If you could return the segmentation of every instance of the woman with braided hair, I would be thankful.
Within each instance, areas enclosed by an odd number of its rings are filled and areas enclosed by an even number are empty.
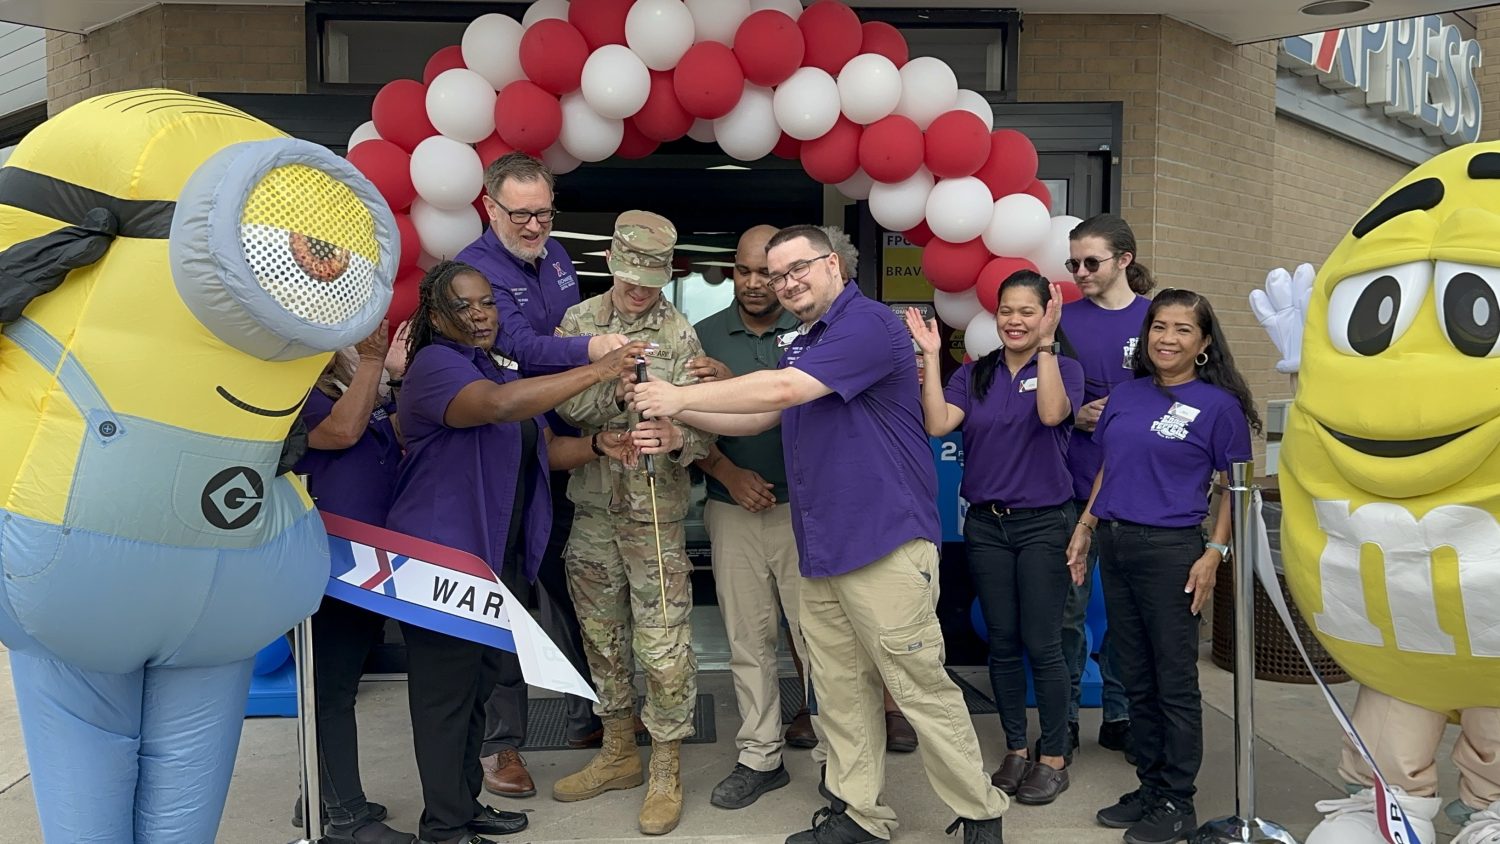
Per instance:
[[[553,436],[541,414],[595,384],[612,381],[629,369],[646,344],[631,343],[588,365],[552,375],[521,378],[512,363],[492,354],[499,319],[489,280],[468,264],[446,261],[433,266],[420,283],[418,308],[409,323],[408,362],[399,397],[406,451],[387,528],[477,555],[508,584],[534,578],[546,547],[551,519],[548,469],[567,470],[601,457],[624,460],[631,448],[623,432],[587,438]],[[422,841],[438,844],[484,844],[483,834],[509,834],[526,828],[526,815],[494,810],[477,802],[483,780],[479,754],[484,725],[483,703],[502,671],[520,671],[514,655],[402,622],[409,657],[408,686],[414,745],[425,804],[420,826]]]

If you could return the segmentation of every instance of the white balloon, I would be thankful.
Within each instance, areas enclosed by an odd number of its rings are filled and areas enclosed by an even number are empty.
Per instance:
[[[924,165],[909,179],[894,183],[875,182],[870,189],[869,206],[872,215],[881,226],[892,231],[907,231],[922,221],[926,213],[927,199],[934,187],[935,179]]]
[[[939,181],[927,197],[925,218],[934,235],[951,243],[963,243],[980,236],[985,232],[993,216],[994,206],[988,187],[976,177],[964,177]]]
[[[623,120],[603,117],[593,110],[580,92],[573,92],[561,98],[562,124],[559,142],[568,153],[583,162],[596,162],[606,159],[617,150],[623,138]]]
[[[696,42],[715,41],[732,47],[735,34],[739,26],[751,12],[750,0],[684,0],[691,13],[695,27]]]
[[[940,290],[934,290],[934,309],[943,323],[953,328],[966,329],[970,322],[981,313],[986,313],[977,295],[977,287],[971,287],[959,293],[952,293]]]
[[[715,121],[701,118],[697,118],[686,134],[694,140],[705,143],[715,143],[716,133]]]
[[[799,0],[750,0],[751,13],[768,9],[779,10],[796,21],[804,9]]]
[[[768,88],[746,83],[740,100],[728,114],[713,121],[713,133],[724,152],[733,158],[743,161],[756,161],[770,153],[780,138],[780,131],[774,118],[772,91]]]
[[[571,172],[579,167],[582,162],[564,149],[560,143],[555,143],[543,151],[541,155],[542,160],[554,175],[561,175]]]
[[[855,174],[848,179],[837,184],[836,188],[846,197],[852,200],[865,200],[869,198],[874,180],[861,168],[856,170]]]
[[[964,340],[966,352],[972,359],[976,360],[1001,347],[1002,343],[994,315],[983,311],[971,319],[966,328]]]
[[[346,146],[346,150],[351,150],[360,143],[367,140],[379,140],[380,136],[374,126],[373,121],[365,121],[356,128],[351,134]]]
[[[472,207],[450,210],[438,208],[418,197],[411,206],[411,219],[418,233],[420,242],[425,252],[439,259],[452,259],[482,234],[483,226],[478,212]]]
[[[1071,278],[1064,265],[1070,256],[1069,243],[1069,235],[1082,221],[1079,217],[1068,215],[1060,215],[1049,220],[1049,232],[1036,247],[1020,256],[1033,262],[1044,276],[1050,279]]]
[[[429,205],[445,210],[456,210],[471,206],[483,186],[483,165],[477,152],[470,145],[439,135],[424,139],[412,152],[410,167],[412,182],[418,193]]]
[[[537,22],[547,19],[558,19],[566,21],[568,18],[569,0],[536,0],[527,8],[522,20],[523,29],[528,29]]]
[[[988,129],[993,130],[994,126],[994,119],[993,108],[984,96],[975,91],[967,89],[960,89],[957,96],[955,107],[972,113],[981,118]]]
[[[867,125],[890,115],[895,109],[901,98],[901,73],[888,58],[880,54],[869,53],[856,56],[844,65],[837,78],[842,114],[857,124]]]
[[[581,80],[581,93],[591,108],[602,117],[620,119],[634,115],[645,103],[650,91],[650,73],[639,57],[624,45],[612,44],[603,46],[591,54],[584,65]]]
[[[812,67],[802,67],[775,89],[774,108],[777,124],[791,137],[804,141],[816,139],[827,133],[835,124],[840,114],[840,100],[838,86],[833,77],[823,70]]]
[[[477,143],[495,132],[494,113],[497,94],[485,77],[471,69],[456,68],[445,71],[437,76],[427,89],[425,103],[429,119],[442,135],[467,143]]]
[[[496,13],[489,13],[476,18],[466,29],[461,42],[461,52],[466,67],[480,75],[497,91],[511,82],[524,78],[519,55],[519,44],[524,31],[521,23],[510,17]]]
[[[695,22],[692,14],[682,0],[637,0],[628,12],[625,25],[626,42],[647,68],[659,71],[673,70],[686,51],[693,45],[695,37]]]
[[[925,56],[911,59],[900,70],[902,91],[895,113],[911,118],[924,131],[936,117],[954,108],[957,101],[958,91],[956,76],[950,67],[940,59]]]
[[[1041,246],[1047,239],[1051,231],[1049,211],[1041,201],[1028,194],[1012,194],[1003,197],[994,203],[991,220],[982,236],[985,244],[993,254],[1016,257],[1025,255]]]

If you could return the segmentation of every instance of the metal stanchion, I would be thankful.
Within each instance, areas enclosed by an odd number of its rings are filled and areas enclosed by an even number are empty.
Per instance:
[[[1234,680],[1236,784],[1236,815],[1206,822],[1192,837],[1192,844],[1224,844],[1228,842],[1278,842],[1297,844],[1296,838],[1276,823],[1259,818],[1255,811],[1253,691],[1254,675],[1254,624],[1255,542],[1250,530],[1252,506],[1252,489],[1249,482],[1254,464],[1240,461],[1231,465],[1231,484],[1227,491],[1231,497],[1236,651]]]
[[[295,659],[298,715],[298,738],[301,767],[301,802],[304,836],[291,844],[320,844],[323,839],[316,713],[316,702],[312,618],[308,617],[298,624],[293,633],[293,647]],[[307,484],[307,476],[299,476],[305,488]]]

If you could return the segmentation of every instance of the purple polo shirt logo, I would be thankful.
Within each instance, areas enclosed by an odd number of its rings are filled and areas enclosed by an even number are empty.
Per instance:
[[[1123,348],[1123,353],[1122,368],[1129,370],[1133,369],[1133,357],[1138,344],[1138,337],[1130,337],[1126,342]]]
[[[1182,441],[1187,438],[1189,424],[1196,419],[1200,410],[1176,401],[1161,418],[1152,423],[1150,430],[1165,439]]]
[[[552,264],[554,273],[558,275],[557,285],[559,290],[566,290],[576,286],[576,278],[572,273],[564,274],[561,262]]]
[[[522,286],[510,288],[518,306],[525,306],[529,301],[529,288]]]
[[[778,335],[776,339],[776,345],[778,349],[787,349],[802,333],[795,330]]]

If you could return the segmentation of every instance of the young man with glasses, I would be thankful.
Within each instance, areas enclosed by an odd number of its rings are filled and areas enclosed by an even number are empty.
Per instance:
[[[855,284],[843,281],[841,262],[826,234],[816,226],[796,226],[779,231],[768,243],[769,286],[803,325],[783,354],[778,368],[680,388],[660,381],[634,385],[629,391],[639,412],[734,436],[753,435],[781,424],[802,583],[799,614],[828,749],[826,783],[831,805],[815,814],[812,829],[792,835],[787,844],[857,844],[888,839],[897,824],[894,811],[884,801],[884,713],[880,688],[884,682],[921,738],[925,771],[938,794],[959,816],[948,831],[964,826],[964,844],[1001,844],[1001,817],[1009,802],[984,773],[978,742],[961,693],[944,669],[944,642],[937,614],[939,519],[936,504],[936,477],[924,424],[909,332],[887,306],[864,297]]]
[[[1081,222],[1070,234],[1070,257],[1065,263],[1085,297],[1063,307],[1061,327],[1070,344],[1072,355],[1083,365],[1085,377],[1084,403],[1077,411],[1068,456],[1077,510],[1082,513],[1103,459],[1092,434],[1114,385],[1134,378],[1132,356],[1150,300],[1142,296],[1154,286],[1150,272],[1136,260],[1136,240],[1130,226],[1118,215],[1102,214]],[[1089,657],[1084,627],[1098,558],[1096,553],[1088,557],[1083,585],[1073,587],[1065,603],[1063,619],[1063,648],[1073,684],[1069,724],[1071,748],[1077,748],[1081,674]],[[1097,644],[1103,689],[1103,717],[1098,740],[1101,747],[1122,752],[1133,762],[1129,714],[1124,689],[1118,677],[1107,636]]]

